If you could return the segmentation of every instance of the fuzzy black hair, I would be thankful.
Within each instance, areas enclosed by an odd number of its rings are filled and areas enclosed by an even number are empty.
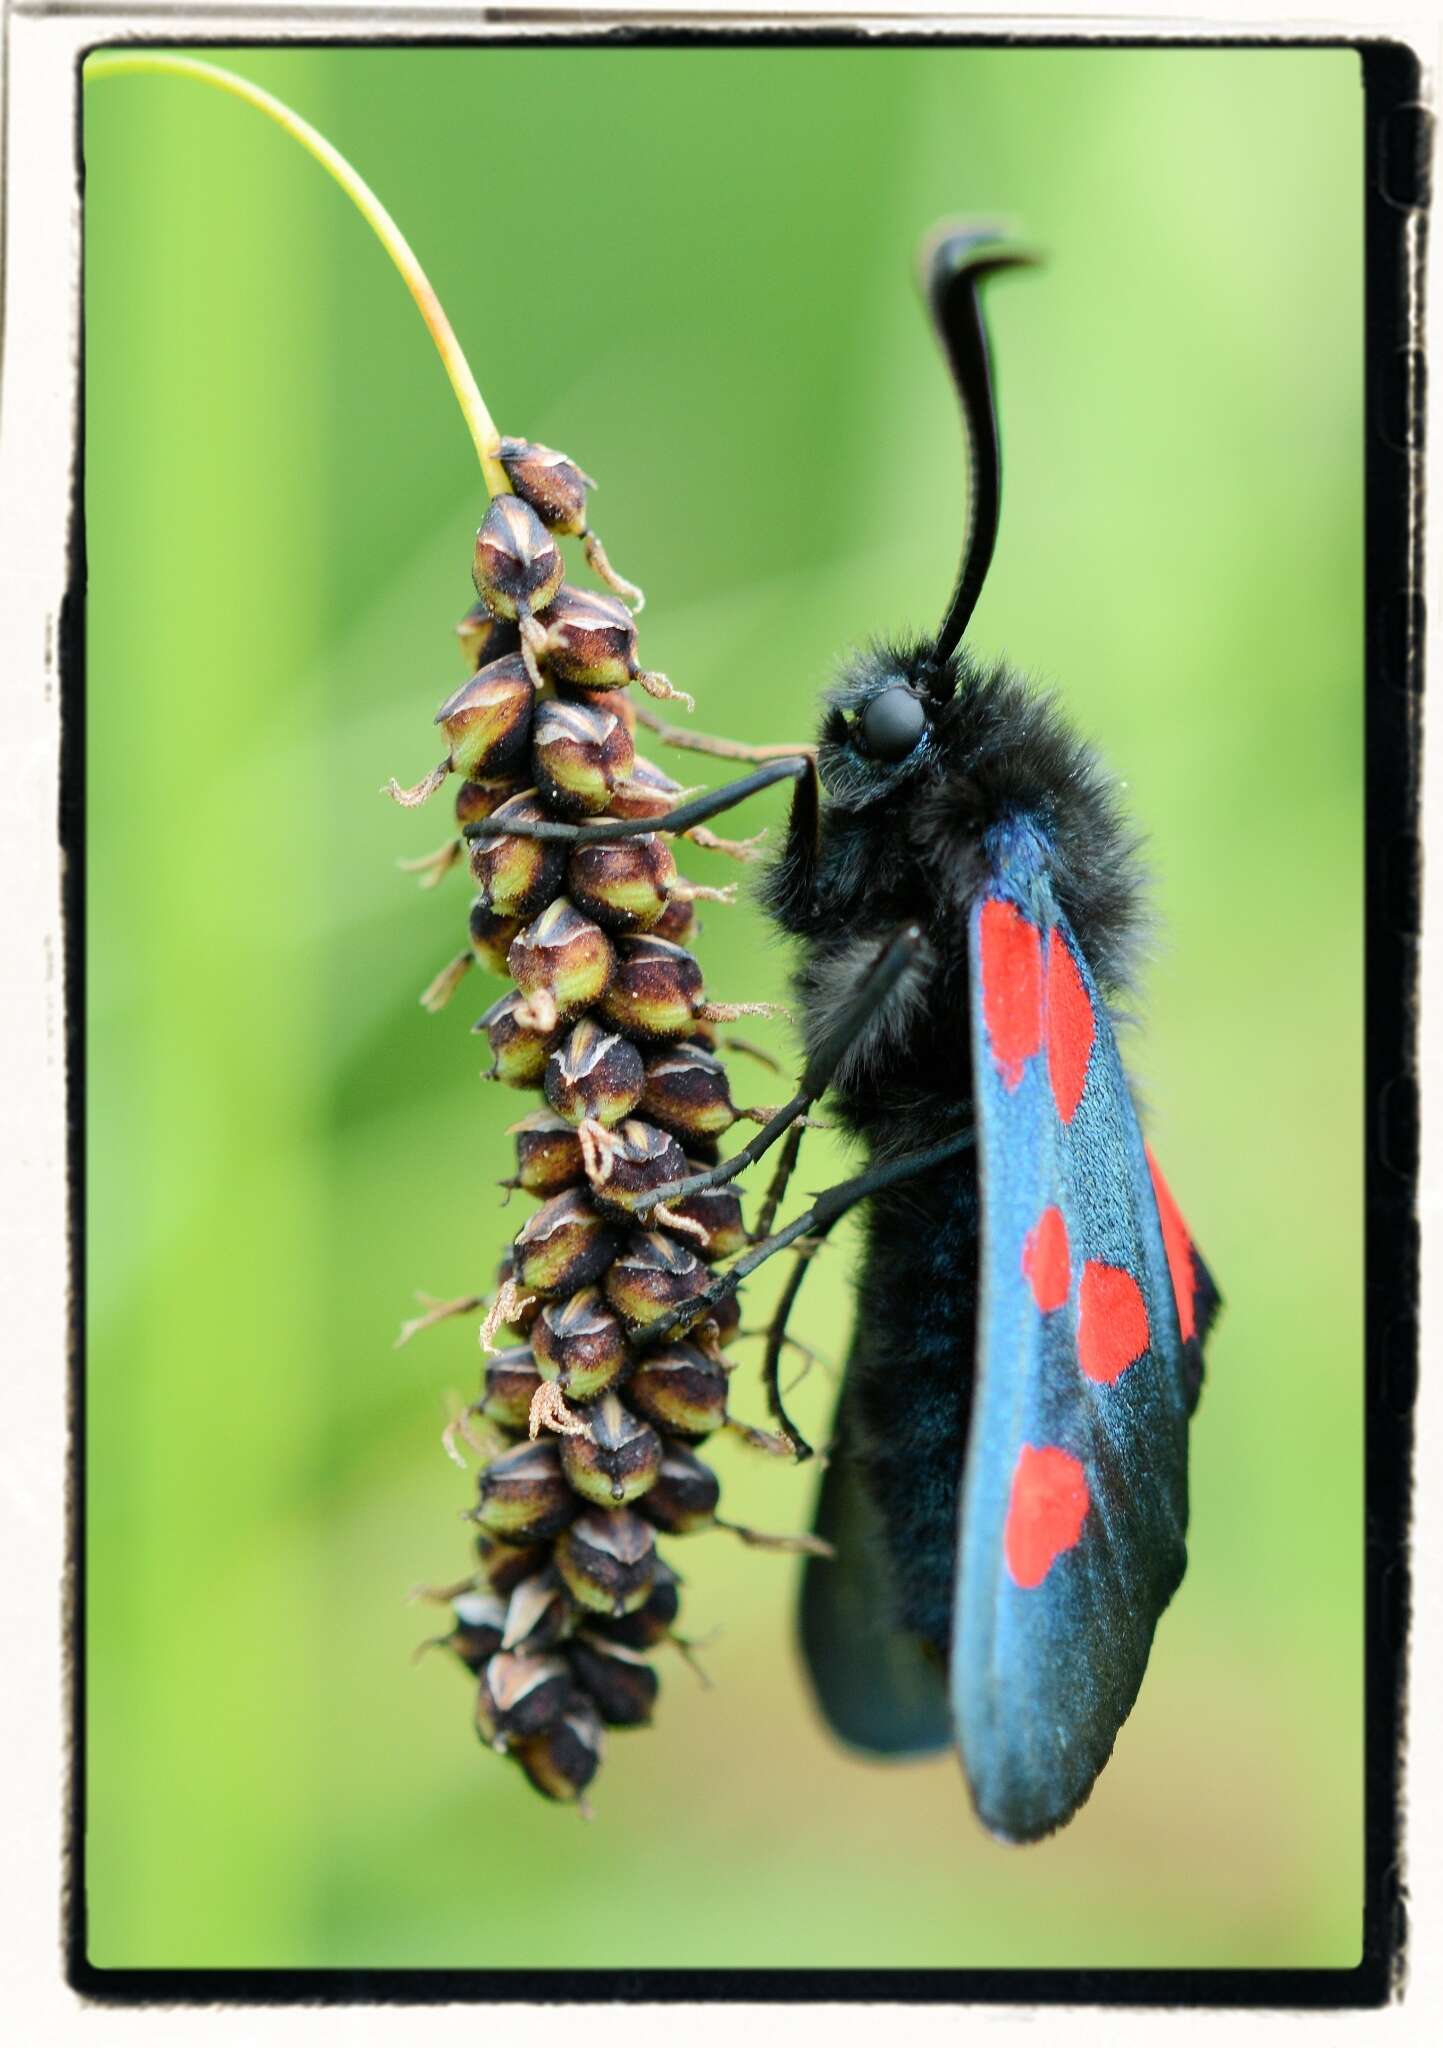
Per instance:
[[[762,884],[765,904],[782,928],[802,939],[823,942],[915,915],[934,933],[952,928],[986,878],[983,834],[1013,818],[1030,820],[1045,843],[1055,894],[1101,987],[1111,997],[1130,990],[1147,923],[1140,840],[1124,814],[1115,781],[1094,751],[1073,732],[1055,699],[1001,662],[985,668],[964,648],[943,663],[929,641],[873,645],[852,657],[826,700],[819,738],[819,769],[827,797],[816,849],[790,837]],[[874,696],[899,685],[913,690],[929,709],[929,725],[911,754],[897,764],[870,758],[860,736],[860,713]]]

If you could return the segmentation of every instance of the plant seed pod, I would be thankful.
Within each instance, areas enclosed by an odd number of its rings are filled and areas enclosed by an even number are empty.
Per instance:
[[[556,1383],[569,1400],[584,1403],[594,1399],[619,1381],[626,1369],[629,1356],[621,1323],[596,1286],[581,1290],[563,1303],[547,1302],[541,1310],[532,1329],[534,1359],[541,1376]]]
[[[524,1432],[528,1427],[531,1403],[542,1381],[529,1345],[522,1343],[489,1356],[486,1363],[481,1397],[477,1404],[477,1412],[503,1429]]]
[[[546,631],[546,657],[548,669],[558,683],[578,690],[603,692],[624,688],[639,673],[636,658],[636,627],[631,613],[617,599],[564,584],[540,619]]]
[[[524,760],[530,743],[535,690],[520,655],[508,655],[488,664],[449,697],[436,714],[435,723],[441,726],[447,740],[451,770],[469,780],[501,774]]]
[[[728,1377],[724,1367],[691,1344],[676,1342],[637,1359],[627,1385],[627,1400],[636,1412],[668,1435],[693,1441],[702,1440],[724,1425],[727,1419]]]
[[[477,896],[471,905],[468,923],[470,945],[478,962],[494,974],[506,974],[507,955],[511,943],[523,927],[519,918],[501,916],[490,909],[484,896]]]
[[[664,815],[678,806],[687,794],[682,786],[646,757],[636,755],[631,777],[614,792],[609,808],[611,815],[631,821],[650,820]]]
[[[553,842],[517,835],[504,834],[474,841],[470,854],[471,871],[488,906],[499,915],[527,918],[536,914],[557,894],[565,875],[565,849]],[[491,815],[501,821],[536,822],[549,816],[544,807],[530,795],[513,798],[498,806]]]
[[[703,977],[697,961],[686,951],[650,936],[618,939],[616,947],[616,964],[612,979],[598,1005],[603,1018],[618,1031],[642,1040],[660,1040],[689,1036],[695,1023],[695,1012],[702,1002]]]
[[[614,1392],[607,1392],[587,1411],[588,1432],[568,1435],[561,1440],[561,1463],[572,1488],[585,1499],[604,1507],[622,1506],[642,1496],[655,1478],[661,1462],[662,1442],[650,1426],[630,1413]]]
[[[620,1616],[643,1606],[652,1587],[656,1565],[655,1543],[652,1528],[627,1508],[605,1511],[593,1510],[581,1514],[565,1531],[556,1544],[555,1563],[574,1599],[582,1606],[597,1613]]]
[[[510,1741],[536,1735],[558,1720],[573,1696],[573,1682],[568,1664],[560,1657],[528,1656],[502,1651],[494,1655],[485,1668],[485,1684],[490,1700],[496,1740]]]
[[[509,971],[527,998],[527,1011],[538,1023],[569,1018],[599,999],[611,978],[614,966],[613,948],[601,929],[577,910],[565,897],[557,898],[515,938],[507,954]]]
[[[517,1284],[527,1292],[549,1298],[569,1296],[599,1279],[612,1261],[618,1243],[617,1232],[598,1215],[583,1192],[573,1188],[543,1203],[523,1225],[514,1242]]]
[[[543,1084],[546,1099],[558,1116],[575,1125],[589,1119],[608,1127],[629,1115],[638,1102],[643,1084],[642,1055],[628,1039],[607,1031],[593,1019],[585,1016],[573,1028],[548,1061]]]
[[[513,1592],[504,1612],[501,1648],[531,1656],[547,1653],[568,1634],[574,1624],[576,1611],[554,1567],[549,1566],[525,1579]]]
[[[505,1624],[506,1604],[495,1593],[467,1592],[456,1595],[451,1603],[454,1622],[451,1632],[440,1640],[469,1670],[478,1674],[500,1647]]]
[[[670,1046],[649,1054],[645,1061],[646,1076],[641,1105],[644,1112],[660,1126],[685,1139],[714,1138],[726,1131],[737,1119],[725,1068],[716,1055],[695,1044]]]
[[[601,1723],[595,1705],[579,1691],[560,1719],[543,1733],[518,1745],[515,1754],[533,1787],[550,1798],[561,1801],[576,1801],[594,1778],[602,1757]]]
[[[718,1347],[723,1348],[739,1332],[741,1317],[740,1304],[736,1291],[732,1290],[711,1306],[706,1323],[715,1328]]]
[[[455,802],[455,812],[458,828],[491,816],[503,803],[527,790],[528,785],[522,776],[514,774],[465,780],[459,786]]]
[[[493,499],[476,538],[473,576],[478,593],[494,617],[515,620],[545,608],[561,588],[564,571],[562,553],[529,506],[515,496],[503,495]]]
[[[539,1029],[525,1011],[524,998],[514,989],[492,1003],[472,1028],[487,1035],[493,1059],[490,1076],[515,1087],[534,1087],[541,1082],[551,1052],[560,1037],[562,1028],[559,1024],[550,1029]]]
[[[630,1329],[639,1331],[667,1315],[704,1289],[708,1275],[693,1251],[660,1231],[648,1231],[634,1234],[605,1272],[605,1293]]]
[[[476,1552],[480,1573],[494,1593],[506,1599],[520,1582],[536,1572],[538,1552],[530,1544],[512,1544],[483,1530],[476,1537]]]
[[[545,801],[565,817],[584,817],[607,811],[615,791],[627,781],[634,767],[634,748],[629,729],[613,707],[613,699],[598,699],[591,703],[550,700],[539,705],[532,731],[532,761],[536,782]]]
[[[580,1637],[568,1647],[567,1656],[576,1682],[595,1704],[604,1722],[609,1726],[630,1727],[647,1725],[651,1721],[660,1683],[654,1668],[635,1652],[594,1638]]]
[[[665,1213],[656,1218],[663,1228],[683,1235],[702,1260],[712,1262],[740,1252],[749,1242],[740,1198],[731,1185],[722,1185],[679,1198],[664,1205]],[[676,1179],[699,1169],[695,1161],[687,1159]]]
[[[537,515],[550,532],[579,537],[586,529],[586,492],[596,484],[565,455],[544,445],[504,436],[497,454],[513,490]]]
[[[515,1184],[525,1192],[546,1199],[582,1182],[586,1176],[580,1139],[568,1121],[546,1110],[537,1110],[511,1128],[516,1148],[517,1171]]]
[[[658,1555],[652,1589],[643,1605],[625,1616],[592,1618],[588,1624],[589,1631],[634,1650],[643,1650],[655,1647],[668,1639],[680,1610],[679,1575]]]
[[[513,622],[495,619],[478,600],[457,624],[455,631],[469,670],[473,673],[488,662],[517,651],[519,647],[519,635]]]
[[[720,1484],[713,1470],[679,1444],[667,1444],[654,1484],[640,1503],[643,1514],[661,1530],[678,1535],[694,1532],[711,1526],[720,1497]]]
[[[567,889],[572,899],[609,930],[617,932],[647,932],[657,924],[667,907],[677,868],[669,848],[657,834],[645,834],[631,839],[585,844],[572,848],[567,862]]]
[[[526,1297],[516,1284],[516,1263],[513,1250],[508,1250],[496,1269],[496,1282],[498,1290],[504,1293],[509,1283],[521,1297],[521,1303],[510,1318],[500,1326],[519,1338],[526,1337],[537,1319],[541,1305],[539,1299]]]
[[[562,1472],[558,1452],[553,1442],[527,1443],[503,1454],[482,1470],[478,1479],[479,1501],[473,1515],[487,1531],[513,1542],[538,1543],[551,1537],[570,1523],[578,1504]]]
[[[653,1191],[683,1176],[687,1170],[687,1160],[676,1140],[639,1119],[628,1118],[614,1134],[606,1154],[603,1176],[592,1179],[592,1195],[598,1207],[608,1214],[631,1216]]]
[[[684,896],[670,896],[659,920],[650,928],[653,935],[680,947],[690,947],[701,928],[693,902]]]

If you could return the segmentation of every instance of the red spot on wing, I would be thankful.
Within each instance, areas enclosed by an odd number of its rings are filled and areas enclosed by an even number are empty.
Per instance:
[[[1041,941],[1039,931],[1009,899],[988,898],[981,907],[979,938],[982,975],[984,1020],[995,1063],[1008,1090],[1018,1087],[1026,1061],[1040,1050],[1042,1039]]]
[[[1178,1207],[1149,1147],[1147,1156],[1177,1308],[1181,1338],[1185,1344],[1196,1335],[1196,1310],[1192,1239]]]
[[[1147,1311],[1138,1283],[1127,1270],[1088,1260],[1082,1271],[1077,1339],[1079,1362],[1084,1375],[1095,1382],[1111,1385],[1146,1352],[1150,1339]]]
[[[1010,1576],[1019,1587],[1032,1589],[1041,1583],[1057,1557],[1076,1545],[1091,1501],[1082,1464],[1068,1452],[1053,1446],[1039,1448],[1023,1443],[1014,1471],[1004,1533],[1004,1556]]]
[[[1047,1030],[1049,1078],[1057,1110],[1064,1123],[1071,1123],[1082,1098],[1096,1026],[1092,1008],[1073,954],[1055,926],[1049,931],[1047,967]]]
[[[1070,1286],[1070,1265],[1068,1235],[1061,1211],[1054,1205],[1045,1210],[1038,1223],[1025,1239],[1022,1258],[1022,1269],[1029,1282],[1038,1308],[1044,1312],[1056,1309],[1066,1301]]]

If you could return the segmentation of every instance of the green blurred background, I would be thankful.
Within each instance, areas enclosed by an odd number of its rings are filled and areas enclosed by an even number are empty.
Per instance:
[[[450,1397],[475,1391],[472,1323],[452,1325],[395,1352],[414,1288],[459,1293],[487,1276],[519,1217],[494,1189],[526,1099],[477,1085],[481,1043],[466,1034],[491,992],[477,976],[438,1020],[415,994],[454,950],[468,898],[463,881],[420,895],[396,860],[444,836],[448,810],[407,816],[379,799],[432,765],[434,707],[462,675],[452,623],[468,603],[471,537],[484,503],[469,443],[414,309],[359,217],[288,139],[241,105],[169,79],[97,81],[87,95],[89,1900],[97,1965],[1351,1965],[1361,1946],[1362,83],[1347,52],[245,49],[219,55],[315,121],[363,171],[412,237],[504,428],[566,448],[603,483],[593,506],[614,560],[650,592],[641,655],[695,693],[698,723],[760,742],[807,735],[816,691],[852,642],[885,629],[932,625],[953,584],[965,503],[956,406],[913,292],[915,240],[936,216],[988,210],[1013,216],[1049,252],[1044,271],[997,284],[990,299],[1007,457],[1002,541],[973,642],[1058,681],[1081,726],[1104,742],[1150,838],[1163,918],[1146,1027],[1131,1051],[1174,1187],[1228,1298],[1194,1432],[1192,1563],[1093,1802],[1060,1838],[1028,1852],[995,1845],[974,1824],[954,1764],[885,1768],[850,1758],[812,1716],[790,1635],[796,1561],[747,1551],[720,1534],[691,1540],[680,1559],[687,1626],[717,1634],[703,1691],[678,1658],[665,1662],[659,1723],[612,1739],[588,1827],[476,1747],[465,1677],[442,1658],[407,1660],[439,1618],[405,1595],[464,1570],[470,1481],[445,1461],[437,1439]],[[700,949],[712,993],[754,999],[783,992],[786,962],[753,905],[711,913]],[[813,1476],[724,1444],[715,1452],[731,1512],[768,1527],[804,1526]],[[803,1333],[841,1352],[851,1240],[844,1232],[803,1298]],[[823,1433],[831,1390],[819,1372],[796,1395],[800,1420]],[[760,1418],[759,1346],[744,1353],[737,1412]],[[835,1176],[831,1139],[811,1140],[803,1187]],[[774,1099],[778,1085],[742,1063],[742,1099]],[[781,797],[759,799],[738,830],[782,815]],[[731,877],[716,856],[688,862],[698,879]]]

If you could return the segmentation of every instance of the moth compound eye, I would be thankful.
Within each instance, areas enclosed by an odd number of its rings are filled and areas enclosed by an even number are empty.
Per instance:
[[[882,761],[899,762],[909,754],[922,736],[927,724],[927,715],[919,699],[905,686],[897,685],[884,690],[866,706],[858,723],[859,736],[868,753]]]

